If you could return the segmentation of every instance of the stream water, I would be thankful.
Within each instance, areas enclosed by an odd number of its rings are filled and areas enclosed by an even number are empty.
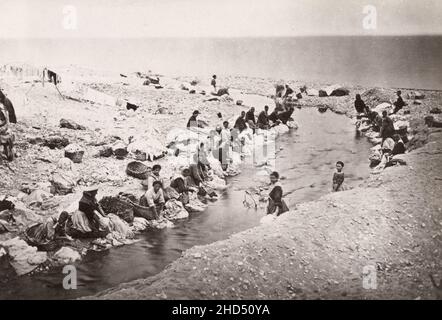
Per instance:
[[[169,264],[178,258],[183,251],[197,245],[203,245],[227,238],[232,234],[257,226],[264,213],[262,209],[249,209],[243,206],[244,190],[259,183],[255,175],[260,169],[245,165],[240,175],[229,179],[230,186],[218,201],[211,203],[206,211],[192,214],[189,218],[176,223],[174,228],[159,230],[150,230],[138,235],[140,241],[134,244],[111,249],[104,252],[92,252],[87,254],[81,262],[77,264],[78,288],[74,290],[65,290],[62,286],[63,274],[61,268],[31,276],[25,276],[0,284],[0,299],[70,299],[93,294],[125,282],[154,275],[160,272]],[[340,160],[345,163],[344,171],[347,185],[356,186],[369,175],[368,158],[370,145],[365,138],[358,138],[355,133],[355,127],[351,120],[346,117],[329,112],[320,113],[314,107],[297,110],[293,115],[300,128],[277,138],[277,154],[276,168],[284,178],[282,182],[289,207],[298,203],[317,199],[331,190],[331,181],[336,161]]]

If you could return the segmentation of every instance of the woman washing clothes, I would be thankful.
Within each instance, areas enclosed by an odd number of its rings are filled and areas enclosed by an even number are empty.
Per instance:
[[[283,199],[283,193],[282,186],[279,180],[279,173],[275,171],[270,174],[270,183],[268,187],[269,192],[267,196],[268,203],[266,211],[267,215],[271,215],[278,216],[285,212],[289,211],[288,207]],[[265,200],[265,195],[264,197],[261,193],[261,200]]]
[[[164,208],[165,201],[162,182],[158,181],[153,181],[153,187],[148,190],[140,199],[140,206],[148,207],[153,215],[158,218],[161,217],[161,214]]]
[[[178,194],[178,200],[182,202],[183,206],[189,203],[189,192],[195,192],[199,189],[191,187],[188,184],[188,177],[190,177],[190,168],[186,168],[182,170],[181,175],[175,177],[171,182],[170,187],[174,189]]]
[[[106,215],[96,199],[96,196],[98,192],[98,186],[94,186],[84,189],[83,195],[79,203],[78,211],[75,211],[67,222],[67,234],[75,238],[97,238],[106,236],[110,231],[109,227],[106,223],[105,219],[103,219]],[[62,217],[63,212],[58,221],[65,220],[66,217]]]

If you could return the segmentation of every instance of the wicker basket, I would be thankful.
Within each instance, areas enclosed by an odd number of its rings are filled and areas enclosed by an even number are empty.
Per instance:
[[[75,163],[81,163],[83,158],[84,152],[85,151],[81,151],[71,152],[65,151],[65,157],[69,158],[70,159]]]
[[[129,199],[120,197],[112,197],[108,196],[101,199],[99,203],[103,209],[107,213],[113,213],[115,214],[128,223],[132,223],[134,215],[133,212],[133,203]]]
[[[155,220],[158,218],[156,214],[148,207],[145,207],[138,204],[132,203],[133,204],[133,208],[134,216],[142,217],[146,219],[147,220]]]
[[[128,175],[142,180],[147,179],[149,173],[151,169],[151,168],[138,161],[134,161],[132,162],[131,162],[127,165],[126,172]]]

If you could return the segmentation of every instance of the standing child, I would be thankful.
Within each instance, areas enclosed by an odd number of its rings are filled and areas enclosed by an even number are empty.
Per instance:
[[[335,192],[339,191],[343,191],[345,190],[344,183],[344,172],[342,171],[344,166],[344,164],[342,161],[338,161],[336,164],[336,171],[333,176],[333,184],[332,191]]]
[[[216,87],[216,80],[217,76],[215,75],[213,75],[212,78],[211,82],[211,86],[214,88],[214,92],[217,92]]]

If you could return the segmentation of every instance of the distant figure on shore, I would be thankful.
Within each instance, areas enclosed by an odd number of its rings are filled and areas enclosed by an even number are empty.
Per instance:
[[[246,123],[245,118],[246,120],[246,112],[244,111],[242,111],[240,116],[239,116],[235,122],[234,127],[235,128],[239,130],[241,132],[246,129]]]
[[[270,180],[268,200],[267,212],[268,216],[270,214],[278,216],[285,212],[289,211],[288,207],[283,199],[283,192],[281,183],[279,181],[279,173],[275,171],[270,174]]]
[[[8,161],[12,161],[15,155],[14,150],[14,136],[11,131],[9,125],[8,113],[1,104],[0,106],[0,148],[3,147],[3,151],[8,160]],[[2,156],[0,150],[0,163],[2,163]]]
[[[333,176],[333,180],[332,183],[333,183],[332,187],[332,191],[334,192],[343,191],[346,189],[344,183],[344,174],[343,170],[344,164],[342,161],[338,161],[336,164],[336,171]]]
[[[294,90],[292,88],[291,89],[287,83],[285,86],[285,93],[283,97],[285,98],[294,93]]]
[[[218,76],[214,75],[213,74],[211,82],[211,86],[214,88],[214,92],[218,92],[217,91],[216,87],[217,89],[216,81],[217,77]]]
[[[354,103],[355,109],[357,113],[364,113],[368,115],[368,114],[370,111],[368,107],[366,106],[365,102],[361,99],[361,95],[360,94],[356,94],[355,102]]]
[[[257,123],[258,127],[258,128],[266,130],[270,128],[269,121],[269,116],[268,114],[269,106],[265,105],[264,110],[259,114]]]
[[[194,127],[198,127],[198,122],[197,118],[200,113],[198,110],[194,110],[196,111],[193,111],[192,115],[189,119],[187,124],[187,128]]]
[[[382,113],[382,124],[380,129],[380,133],[382,138],[382,143],[386,138],[391,137],[392,137],[395,132],[393,120],[389,117],[386,110],[385,109]]]
[[[3,104],[7,112],[7,115],[10,123],[17,123],[16,114],[15,115],[15,110],[12,103],[4,94],[0,89],[0,103]]]
[[[392,114],[395,114],[403,108],[406,104],[403,100],[401,96],[401,92],[400,90],[396,92],[397,96],[397,100],[392,104],[395,106],[393,111]]]

